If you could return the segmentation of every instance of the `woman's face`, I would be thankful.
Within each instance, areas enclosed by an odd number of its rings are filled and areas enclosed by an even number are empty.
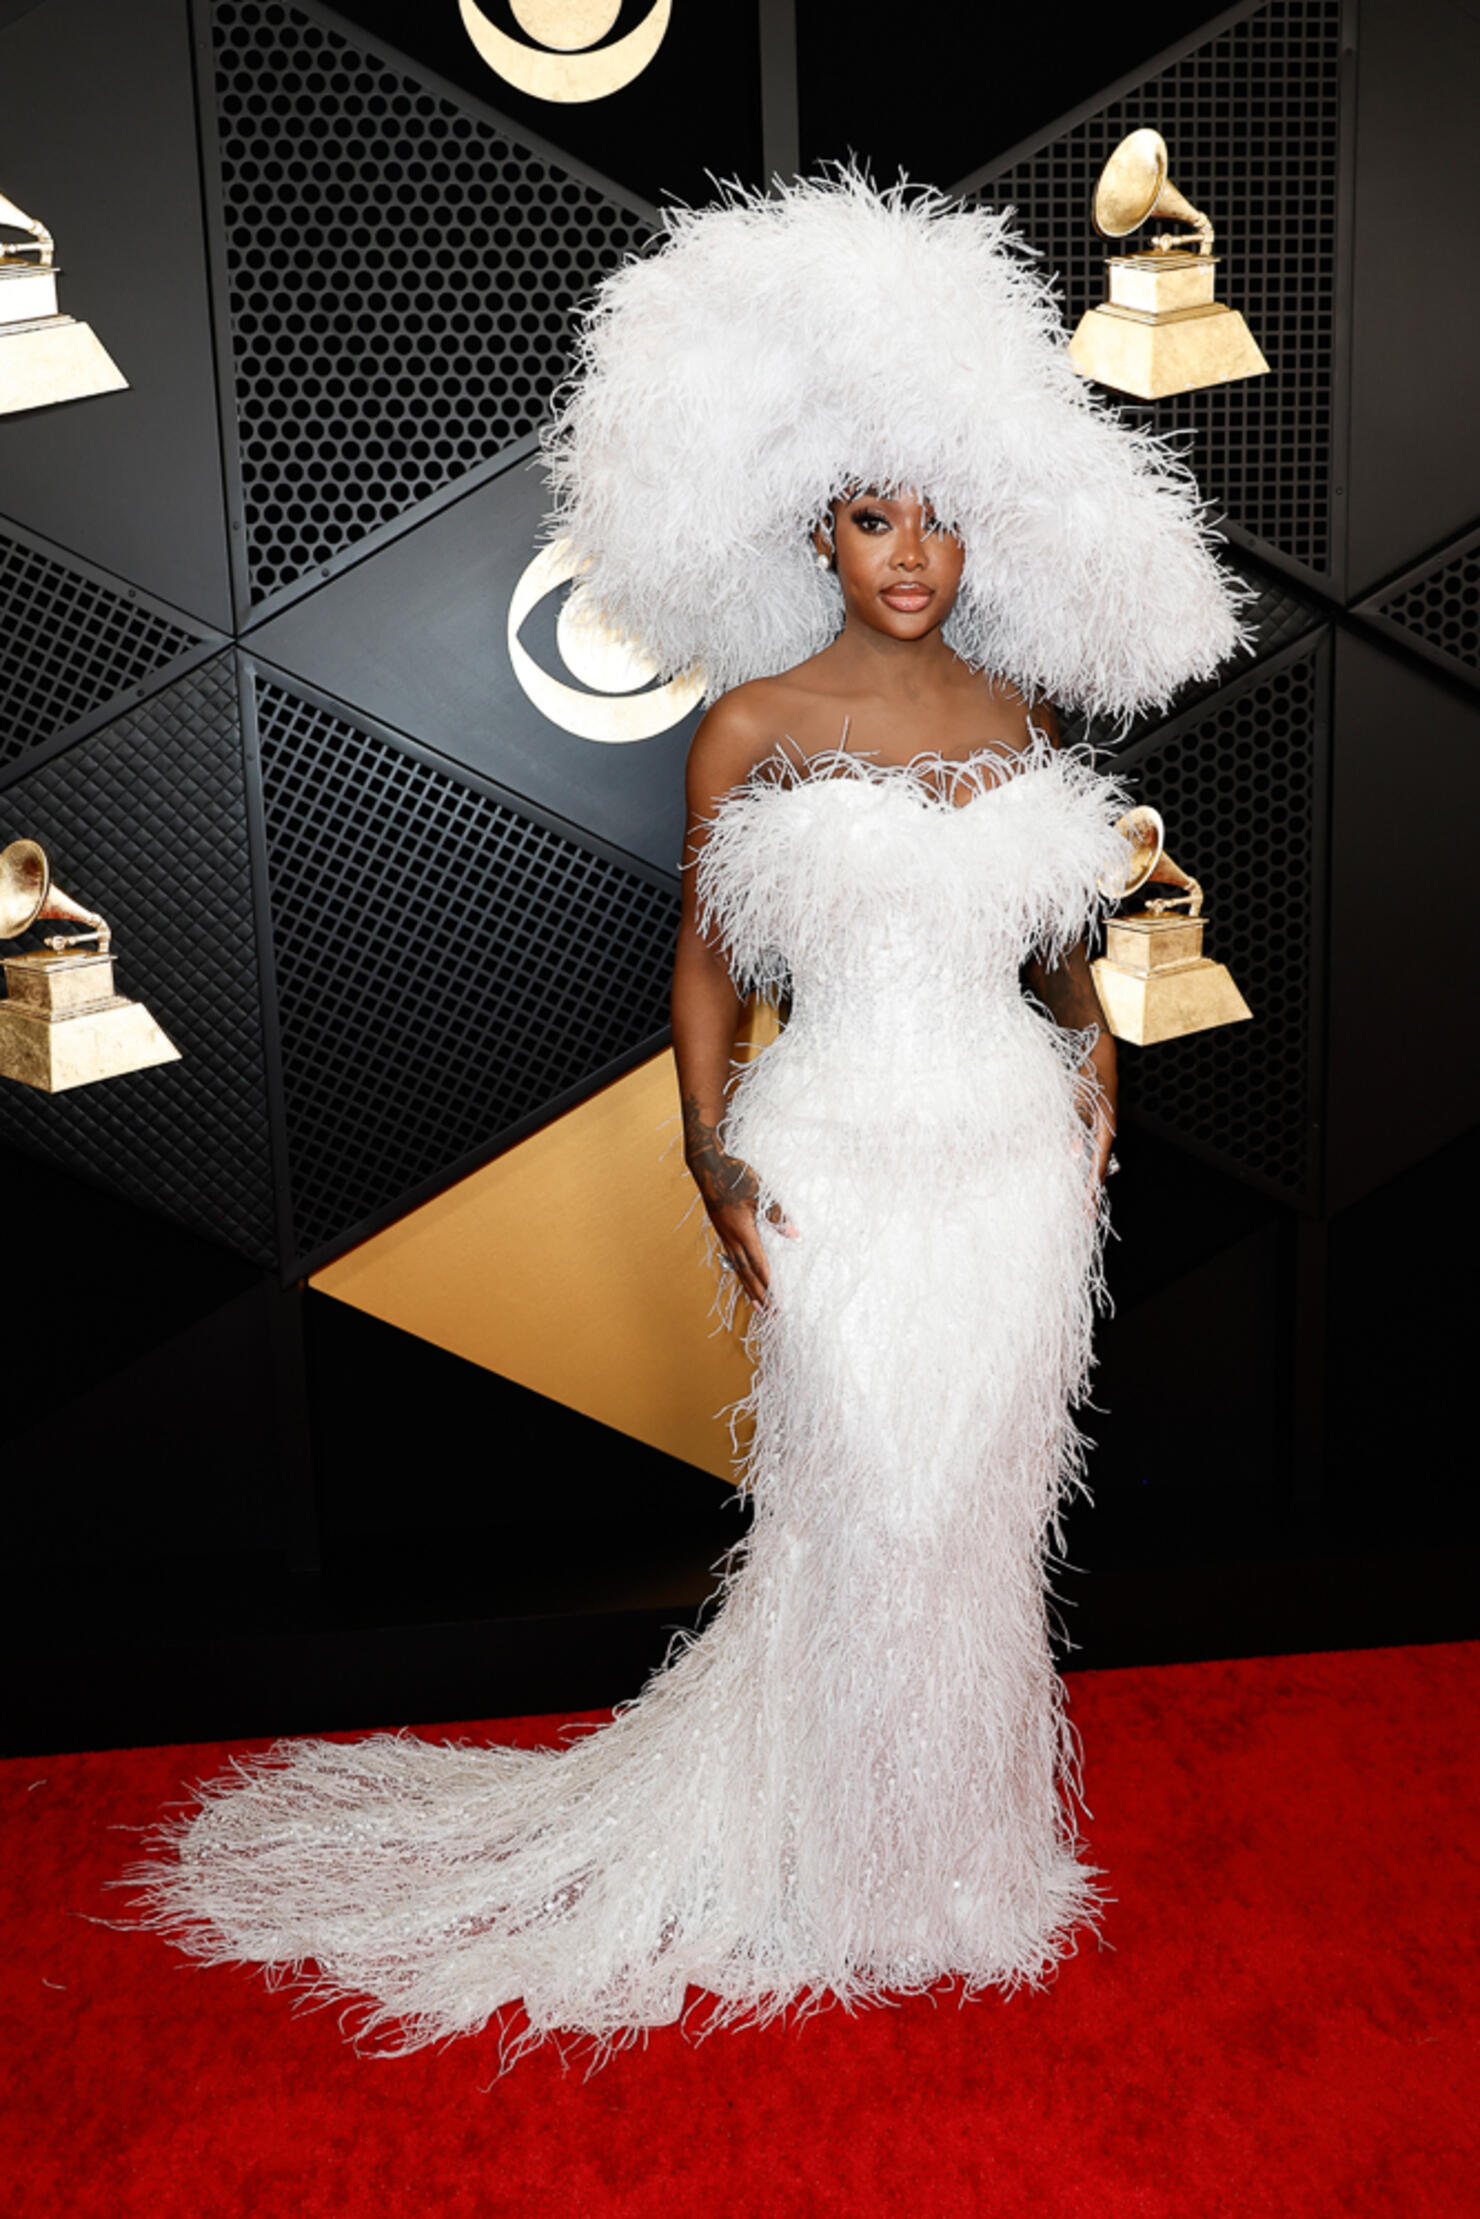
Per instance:
[[[937,527],[931,506],[910,493],[886,498],[866,489],[832,503],[832,540],[820,529],[815,542],[824,557],[833,554],[849,618],[903,642],[918,639],[938,629],[950,613],[958,594],[964,562],[962,541]]]

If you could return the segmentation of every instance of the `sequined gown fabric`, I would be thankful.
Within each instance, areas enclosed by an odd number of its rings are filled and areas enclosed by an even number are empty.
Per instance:
[[[1096,877],[1124,859],[1114,822],[1125,798],[1083,755],[1038,741],[1025,754],[874,769],[842,752],[792,768],[777,756],[721,803],[700,862],[700,897],[746,988],[790,988],[789,1022],[736,1088],[727,1139],[800,1230],[793,1241],[762,1216],[774,1301],[754,1327],[753,1531],[727,1566],[718,1612],[608,1725],[552,1752],[423,1743],[407,1735],[285,1743],[197,1790],[198,1807],[155,1839],[139,1915],[205,1959],[257,1961],[351,2006],[347,2022],[379,2046],[404,2047],[479,2028],[515,2000],[513,2046],[548,2035],[590,2036],[601,2051],[679,2013],[706,2027],[832,1996],[850,2003],[958,1979],[967,1990],[1038,1985],[1103,1909],[1099,1868],[1082,1860],[1079,1752],[1049,1644],[1049,1585],[1066,1497],[1084,1483],[1072,1408],[1087,1379],[1101,1232],[1076,1103],[1084,1043],[1023,995],[1020,965],[1073,944],[1096,906]]]

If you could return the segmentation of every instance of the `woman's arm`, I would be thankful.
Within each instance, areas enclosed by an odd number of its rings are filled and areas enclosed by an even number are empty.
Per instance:
[[[1096,1185],[1104,1182],[1116,1133],[1118,1082],[1116,1041],[1106,1024],[1093,979],[1085,941],[1080,940],[1051,968],[1035,957],[1024,968],[1024,979],[1030,990],[1044,1003],[1060,1026],[1073,1030],[1096,1029],[1096,1038],[1080,1070],[1094,1090],[1084,1108]],[[1047,735],[1052,745],[1058,747],[1060,735],[1057,715],[1050,702],[1035,703],[1030,720]]]
[[[722,947],[699,926],[696,864],[708,837],[714,804],[741,780],[765,750],[748,711],[731,696],[717,704],[703,720],[691,746],[686,777],[687,815],[680,929],[675,957],[671,1002],[673,1042],[681,1098],[686,1159],[716,1233],[746,1295],[759,1307],[767,1301],[768,1265],[756,1224],[758,1182],[749,1165],[725,1152],[718,1137],[733,1076],[733,1051],[743,1003],[733,984]]]
[[[1024,980],[1062,1027],[1077,1030],[1097,1027],[1097,1036],[1080,1071],[1094,1083],[1094,1093],[1084,1109],[1096,1184],[1104,1181],[1115,1137],[1118,1088],[1116,1042],[1106,1024],[1091,973],[1085,943],[1081,940],[1052,968],[1033,958],[1025,967]]]

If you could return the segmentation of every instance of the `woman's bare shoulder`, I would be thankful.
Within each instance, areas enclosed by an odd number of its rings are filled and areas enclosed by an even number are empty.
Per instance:
[[[790,712],[795,708],[797,691],[786,676],[752,680],[723,695],[705,714],[689,747],[687,779],[690,800],[695,809],[731,790],[787,741]]]
[[[1023,691],[1009,676],[978,670],[970,675],[970,684],[996,742],[1016,753],[1031,747],[1040,733],[1053,747],[1058,745],[1061,737],[1058,717],[1052,700]]]

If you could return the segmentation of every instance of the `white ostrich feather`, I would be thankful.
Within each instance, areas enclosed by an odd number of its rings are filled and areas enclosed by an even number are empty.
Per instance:
[[[920,492],[966,544],[964,583],[945,636],[968,664],[1007,675],[1026,693],[1117,721],[1165,702],[1186,680],[1211,677],[1243,638],[1237,612],[1246,592],[1214,559],[1214,533],[1191,471],[1163,440],[1128,424],[1072,370],[1050,279],[1012,231],[1008,213],[971,209],[905,183],[883,191],[850,169],[764,197],[733,190],[714,207],[668,211],[662,244],[620,267],[601,287],[544,448],[556,503],[552,523],[585,565],[585,590],[614,628],[642,644],[665,677],[701,665],[711,700],[744,680],[790,669],[826,644],[842,618],[838,585],[814,563],[809,532],[847,485]]]

